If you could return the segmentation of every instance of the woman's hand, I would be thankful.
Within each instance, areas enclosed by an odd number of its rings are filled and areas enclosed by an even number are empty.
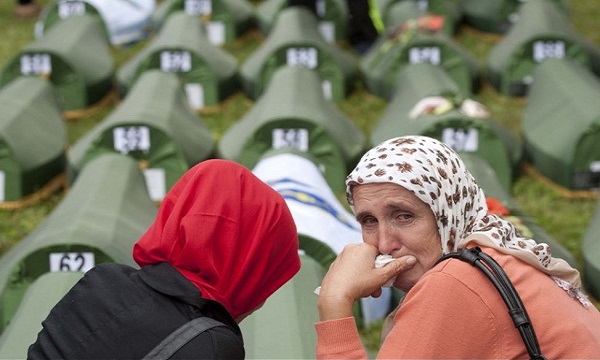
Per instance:
[[[378,254],[377,247],[364,243],[347,245],[332,264],[329,270],[322,281],[318,304],[321,321],[351,316],[354,303],[361,298],[371,296],[377,297],[381,295],[381,287],[389,280],[409,269],[415,264],[416,260],[413,256],[404,256],[393,261],[381,268],[375,268],[375,259]]]

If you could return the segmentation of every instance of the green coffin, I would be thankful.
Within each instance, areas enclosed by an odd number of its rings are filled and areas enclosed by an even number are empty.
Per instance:
[[[60,98],[63,111],[82,110],[98,102],[113,89],[114,65],[108,41],[105,35],[102,21],[97,16],[89,15],[70,17],[58,23],[46,32],[42,38],[35,40],[9,61],[5,67],[0,80],[0,86],[4,86],[15,78],[23,76],[36,76],[49,79],[54,86]]]
[[[107,39],[113,46],[127,46],[136,42],[146,39],[153,30],[151,16],[155,9],[156,0],[131,0],[127,1],[117,0],[51,0],[44,6],[44,10],[38,19],[35,26],[35,37],[41,37],[46,31],[57,23],[69,17],[87,14],[97,16],[103,22]]]
[[[522,115],[522,130],[525,143],[527,159],[546,177],[558,184],[569,189],[578,190],[596,189],[600,187],[600,101],[600,80],[588,69],[571,60],[551,59],[540,65],[534,72],[536,79],[530,89],[528,101]]]
[[[157,212],[157,207],[148,195],[143,174],[135,161],[128,157],[114,154],[108,154],[92,161],[84,169],[68,193],[38,227],[0,257],[0,324],[2,331],[13,317],[25,292],[34,281],[42,275],[49,272],[74,271],[86,271],[97,263],[116,262],[136,266],[131,254],[133,245],[153,221]]]
[[[66,128],[56,94],[52,86],[48,81],[35,77],[26,76],[17,78],[9,84],[0,90],[0,145],[0,208],[3,203],[17,202],[37,192],[58,176],[63,174],[65,169],[65,155],[67,144]]]
[[[591,67],[592,60],[586,43],[581,36],[577,34],[566,14],[553,0],[528,0],[519,9],[518,15],[519,21],[515,23],[501,40],[490,50],[487,60],[489,80],[494,87],[504,95],[515,96],[527,96],[529,88],[534,81],[533,72],[538,65],[548,59],[557,58],[569,58],[587,67]]]
[[[318,19],[318,28],[323,37],[329,42],[335,42],[345,40],[347,34],[349,10],[346,0],[316,0],[316,7],[314,11]],[[258,25],[260,29],[264,34],[268,34],[271,30],[276,19],[280,11],[287,7],[288,0],[266,0],[261,2],[257,5],[256,14]]]
[[[522,156],[522,147],[520,141],[507,129],[494,122],[489,113],[479,113],[466,110],[471,106],[476,107],[482,106],[469,98],[469,94],[462,91],[443,69],[434,65],[424,63],[407,66],[399,75],[397,89],[380,119],[371,132],[371,143],[376,144],[393,137],[407,135],[426,135],[442,141],[458,151],[477,153],[493,165],[505,189],[510,189],[518,165]],[[435,104],[440,100],[447,103],[443,106],[422,105],[426,103]]]
[[[276,70],[285,65],[290,66],[305,67],[316,71],[322,80],[324,93],[334,101],[344,100],[353,88],[358,71],[356,61],[353,55],[335,44],[329,43],[320,35],[318,28],[318,20],[312,12],[304,7],[292,6],[282,10],[279,14],[273,28],[263,43],[245,60],[240,69],[240,74],[244,90],[250,98],[257,99],[266,88]]]
[[[594,214],[583,236],[582,240],[581,251],[583,259],[583,279],[584,285],[589,293],[591,295],[597,299],[600,299],[600,225],[600,201],[599,201]]]
[[[371,48],[365,53],[360,62],[360,68],[363,75],[367,89],[372,93],[388,100],[393,94],[397,86],[399,74],[405,66],[422,63],[427,63],[443,68],[464,92],[477,92],[481,81],[480,68],[477,59],[445,33],[441,30],[435,31],[422,28],[413,21],[400,24],[390,28],[378,38]]]
[[[533,238],[536,242],[549,244],[553,256],[563,259],[576,269],[578,265],[573,255],[559,242],[555,239],[543,228],[537,224],[533,218],[522,211],[510,194],[510,191],[503,186],[498,178],[494,169],[488,162],[478,155],[473,153],[460,153],[461,158],[469,170],[475,178],[487,197],[497,199],[506,208],[510,211],[510,215],[505,219],[510,221],[520,229],[522,236]]]
[[[128,96],[105,118],[75,143],[68,154],[68,172],[70,182],[89,160],[106,153],[121,153],[137,159],[142,165],[148,178],[148,186],[153,199],[159,201],[181,176],[193,165],[211,156],[213,152],[214,142],[211,131],[199,116],[187,105],[180,81],[175,74],[162,72],[158,70],[149,70],[137,81]]]
[[[460,20],[462,15],[462,11],[458,0],[378,0],[376,2],[382,17],[385,28],[388,30],[411,20],[415,20],[427,15],[432,15],[441,16],[445,19],[442,31],[451,37],[456,31],[460,24]]]
[[[165,0],[159,2],[155,11],[152,17],[154,27],[160,29],[170,16],[174,13],[179,11],[183,11],[199,20],[203,24],[212,43],[216,45],[221,45],[225,43],[231,42],[243,34],[255,21],[254,7],[246,0]]]
[[[92,4],[83,0],[51,0],[51,2],[45,6],[44,10],[36,24],[36,37],[41,37],[53,26],[67,18],[72,16],[85,14],[96,17],[101,20],[104,28],[104,31],[107,41],[111,41],[108,30],[101,15],[96,7]]]
[[[200,22],[197,18],[182,11],[177,11],[170,16],[158,35],[148,43],[149,44],[120,67],[117,72],[117,80],[120,94],[124,96],[144,72],[154,69],[177,74],[183,83],[191,107],[196,110],[208,106],[217,104],[230,95],[237,89],[238,85],[237,73],[238,65],[236,58],[224,50],[210,43]]]
[[[309,256],[301,255],[301,269],[293,278],[269,297],[264,305],[242,321],[240,325],[244,339],[244,345],[247,359],[315,359],[316,334],[314,324],[319,321],[317,306],[317,296],[313,292],[316,287],[320,286],[324,274],[323,267]]]
[[[462,6],[463,21],[481,31],[502,34],[507,32],[514,23],[518,20],[519,16],[518,12],[520,7],[525,2],[522,0],[459,0]],[[566,5],[564,0],[551,0],[562,7],[562,11],[566,11]]]
[[[25,293],[13,318],[0,337],[0,359],[26,359],[29,346],[36,341],[37,335],[42,329],[42,322],[47,317],[51,310],[71,288],[83,275],[83,272],[50,272],[42,275],[34,281]]]
[[[302,67],[292,67],[284,66],[276,72],[267,90],[248,112],[239,121],[228,128],[224,133],[218,144],[218,152],[221,157],[239,162],[252,169],[263,154],[272,149],[291,148],[308,153],[319,163],[329,184],[335,192],[343,192],[344,180],[348,171],[362,154],[366,146],[366,139],[361,130],[342,112],[330,101],[325,98],[322,92],[319,78],[316,72]]]

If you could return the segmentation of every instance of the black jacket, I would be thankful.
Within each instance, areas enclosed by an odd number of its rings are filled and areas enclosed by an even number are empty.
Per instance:
[[[237,324],[223,306],[216,302],[202,298],[198,289],[169,264],[161,263],[138,270],[128,266],[117,264],[100,264],[88,272],[51,311],[46,319],[35,343],[30,346],[27,359],[141,359],[163,339],[183,324],[199,316],[209,316],[229,326],[210,329],[198,336],[174,354],[173,359],[243,359],[245,355],[241,332]]]

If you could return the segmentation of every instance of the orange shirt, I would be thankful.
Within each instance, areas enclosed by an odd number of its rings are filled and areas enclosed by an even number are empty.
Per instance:
[[[448,358],[459,359],[505,359],[528,358],[528,353],[501,297],[489,279],[478,269],[458,259],[450,259],[428,271],[407,294],[394,319],[394,326],[382,344],[377,359],[416,359]],[[542,353],[549,359],[600,359],[600,312],[594,307],[585,308],[575,299],[569,297],[565,291],[558,287],[550,277],[517,259],[482,246],[483,251],[494,258],[504,269],[509,276],[525,305],[537,335]],[[368,359],[352,317],[317,323],[317,359]]]

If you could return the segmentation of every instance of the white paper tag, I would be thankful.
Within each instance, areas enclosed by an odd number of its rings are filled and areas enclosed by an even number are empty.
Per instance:
[[[456,151],[475,152],[478,150],[478,139],[479,135],[478,130],[473,128],[469,129],[463,129],[445,128],[442,133],[442,141]]]
[[[5,180],[5,176],[6,176],[4,171],[0,171],[0,201],[5,201],[5,189],[6,185]]]
[[[205,104],[204,99],[204,93],[203,86],[198,83],[187,83],[184,87],[189,106],[194,110],[198,110],[203,108]]]
[[[49,258],[50,270],[52,272],[86,272],[92,268],[95,264],[95,257],[93,252],[64,252],[62,253],[51,253]]]
[[[225,24],[220,21],[210,21],[206,26],[207,35],[210,43],[217,46],[223,45],[226,41],[226,34]]]
[[[144,170],[144,174],[148,191],[150,198],[154,201],[159,201],[163,200],[166,194],[166,178],[164,169],[158,168],[150,168]]]

